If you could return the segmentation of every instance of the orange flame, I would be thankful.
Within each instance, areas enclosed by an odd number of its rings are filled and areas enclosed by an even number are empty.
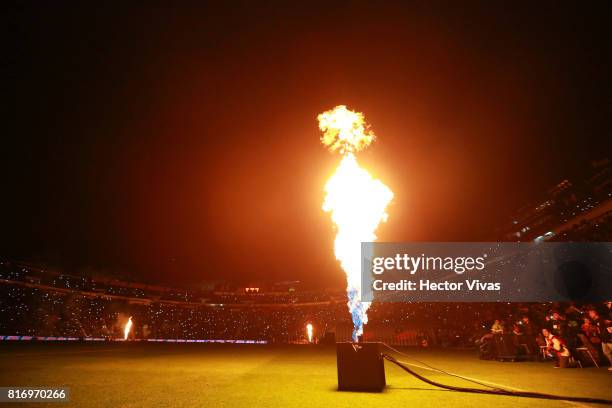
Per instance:
[[[362,150],[373,142],[375,137],[371,131],[367,130],[363,114],[349,110],[344,105],[340,105],[330,110],[318,115],[319,127],[323,134],[321,138],[322,143],[329,148],[332,152],[338,150],[343,154],[350,152],[356,152]]]
[[[130,316],[124,328],[124,340],[128,340],[128,336],[132,327],[132,317]]]
[[[306,325],[306,329],[309,343],[312,343],[313,333],[313,327],[311,323],[309,323]]]
[[[367,323],[367,310],[371,304],[361,301],[361,242],[371,242],[377,239],[375,232],[379,224],[386,221],[388,217],[386,209],[393,197],[393,192],[382,182],[373,178],[366,170],[360,167],[353,152],[365,148],[373,141],[374,135],[366,130],[363,114],[350,111],[344,106],[338,106],[332,110],[319,115],[319,128],[325,132],[322,138],[323,144],[329,147],[331,151],[340,150],[343,157],[336,171],[328,181],[324,189],[326,194],[322,208],[325,212],[329,212],[337,231],[334,246],[335,254],[347,276],[348,307],[352,315],[354,326],[353,338],[356,342],[358,337],[363,331],[363,324]]]

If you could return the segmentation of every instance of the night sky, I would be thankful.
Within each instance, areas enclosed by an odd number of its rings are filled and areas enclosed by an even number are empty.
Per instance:
[[[345,278],[333,256],[333,231],[328,215],[320,211],[324,185],[340,158],[320,146],[316,115],[341,103],[364,113],[379,140],[357,159],[396,192],[388,223],[378,229],[381,241],[465,241],[494,239],[493,230],[508,221],[513,210],[541,196],[550,185],[585,172],[591,160],[612,156],[611,3],[524,2],[441,3],[419,2],[308,2],[304,5],[245,1],[190,8],[81,8],[53,3],[36,6],[21,2],[6,9],[10,40],[4,56],[9,103],[0,164],[2,214],[0,256],[11,259],[51,263],[68,271],[101,269],[139,280],[186,285],[210,279],[225,279],[243,283],[298,279],[315,286],[341,286]]]

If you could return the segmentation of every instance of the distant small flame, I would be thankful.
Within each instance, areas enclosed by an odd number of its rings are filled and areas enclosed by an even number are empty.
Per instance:
[[[128,336],[132,327],[132,317],[129,317],[129,319],[124,328],[124,340],[128,340]]]
[[[312,343],[313,333],[313,328],[312,324],[308,323],[306,327],[307,334],[309,343]]]

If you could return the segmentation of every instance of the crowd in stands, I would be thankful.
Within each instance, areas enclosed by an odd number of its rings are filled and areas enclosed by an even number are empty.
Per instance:
[[[600,218],[593,220],[584,220],[580,223],[568,229],[563,231],[549,240],[551,241],[564,242],[606,242],[612,235],[612,214],[607,214]]]
[[[112,338],[121,337],[124,324],[129,316],[133,317],[135,338],[215,339],[243,339],[285,343],[303,339],[305,324],[309,322],[325,331],[337,322],[336,316],[341,316],[347,323],[349,318],[345,305],[334,305],[294,307],[232,307],[228,305],[203,304],[199,305],[160,302],[136,303],[126,300],[103,297],[89,297],[74,293],[57,292],[16,285],[0,284],[0,334],[7,335],[85,337],[99,337]],[[344,313],[338,313],[341,308]]]
[[[333,330],[338,322],[348,323],[349,319],[343,294],[324,291],[313,292],[259,293],[185,291],[155,287],[150,289],[116,281],[104,283],[87,278],[46,272],[7,262],[0,262],[0,335],[8,335],[116,338],[122,336],[124,323],[130,315],[134,323],[133,335],[139,338],[224,339],[264,340],[282,343],[298,341],[305,337],[305,324],[312,323],[322,333]]]
[[[205,301],[201,293],[191,293],[168,289],[167,293],[180,296],[160,296],[159,291],[102,284],[59,275],[49,279],[28,279],[33,275],[25,268],[4,262],[0,266],[0,335],[87,337],[114,339],[123,337],[123,328],[129,316],[135,322],[131,336],[135,338],[262,340],[273,343],[303,342],[306,336],[305,325],[310,322],[315,328],[317,341],[322,341],[326,334],[335,333],[338,327],[351,325],[344,294],[330,292],[273,294],[207,293],[207,299],[213,298],[215,302]],[[365,334],[374,340],[379,327],[392,330],[391,342],[404,338],[407,332],[416,340],[410,344],[426,347],[478,348],[482,358],[497,358],[504,353],[517,358],[542,359],[553,358],[564,367],[575,359],[586,359],[581,350],[587,349],[597,364],[606,364],[610,357],[611,304],[586,305],[551,303],[375,303],[368,311],[370,322]],[[505,340],[504,352],[500,345]]]
[[[513,313],[499,314],[488,329],[483,326],[482,337],[475,342],[479,345],[481,358],[487,359],[500,358],[543,360],[549,359],[555,361],[555,367],[565,368],[575,365],[601,365],[612,364],[612,302],[608,301],[600,304],[553,303],[537,304],[530,303],[514,309]]]

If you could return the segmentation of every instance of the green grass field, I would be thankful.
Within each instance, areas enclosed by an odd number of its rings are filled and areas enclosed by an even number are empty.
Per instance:
[[[524,398],[461,393],[433,387],[409,376],[396,366],[386,363],[387,387],[383,393],[337,392],[335,348],[318,346],[286,346],[183,344],[104,343],[100,344],[44,344],[2,343],[0,347],[0,386],[68,386],[71,390],[70,404],[31,403],[32,406],[125,407],[319,407],[471,407],[475,406],[500,407],[552,407],[589,406],[585,404]],[[523,390],[612,399],[612,373],[603,368],[567,369],[553,369],[551,363],[506,363],[478,360],[474,352],[417,350],[405,349],[408,353],[430,364],[455,373]],[[446,384],[474,386],[459,379],[416,368],[418,372]],[[28,404],[16,403],[10,405],[22,407]]]

